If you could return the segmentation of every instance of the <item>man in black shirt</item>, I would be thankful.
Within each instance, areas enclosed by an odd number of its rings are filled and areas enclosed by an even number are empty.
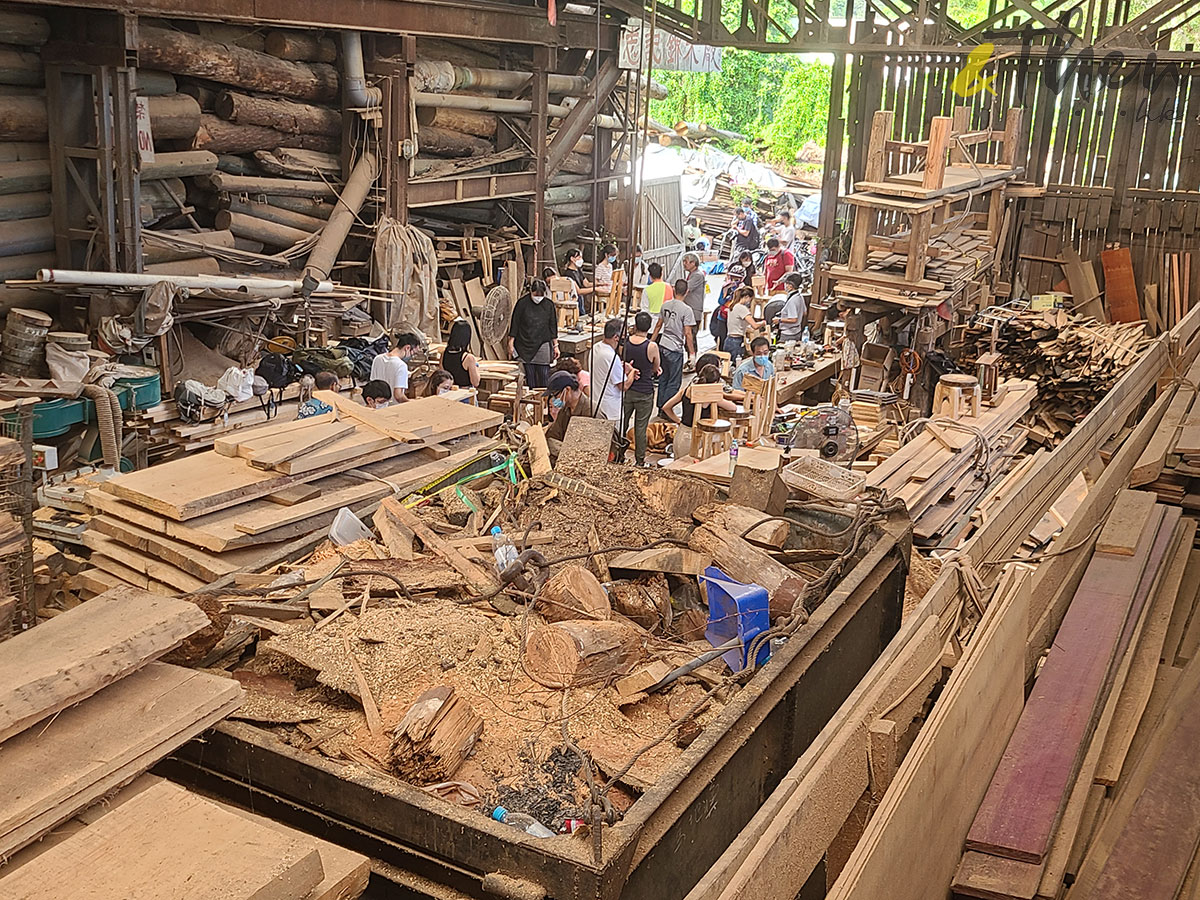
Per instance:
[[[559,352],[557,341],[557,313],[553,303],[549,302],[546,282],[535,278],[530,285],[530,291],[519,299],[513,308],[508,341],[509,356],[522,360],[528,387],[539,388],[546,387],[551,364],[558,358]]]
[[[754,251],[760,248],[760,237],[757,225],[744,208],[739,208],[736,213],[734,246],[736,251]]]

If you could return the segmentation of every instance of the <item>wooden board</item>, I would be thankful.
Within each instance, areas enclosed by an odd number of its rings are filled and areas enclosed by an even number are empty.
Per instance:
[[[131,523],[109,516],[92,516],[88,523],[88,529],[98,532],[124,545],[134,552],[155,557],[207,583],[248,566],[253,566],[261,557],[261,552],[253,548],[228,551],[221,554],[215,554],[173,539]]]
[[[1042,863],[1106,696],[1109,671],[1137,590],[1158,537],[1161,508],[1156,507],[1156,516],[1143,531],[1135,556],[1095,555],[1064,619],[968,834],[966,848],[1033,863]],[[1044,739],[1048,734],[1056,735],[1052,743]]]
[[[1131,255],[1128,246],[1101,251],[1100,255],[1105,285],[1105,298],[1111,322],[1136,322],[1142,318]]]
[[[1176,528],[1176,551],[1165,564],[1151,603],[1144,626],[1128,662],[1129,669],[1118,699],[1114,715],[1094,777],[1097,783],[1113,787],[1117,782],[1135,732],[1148,703],[1171,617],[1197,528],[1196,520],[1184,517]]]
[[[103,483],[101,490],[174,520],[183,521],[276,492],[290,486],[419,449],[419,444],[399,443],[364,429],[314,452],[282,464],[293,475],[255,470],[240,459],[225,457],[213,452],[199,453],[139,471],[122,474]],[[448,440],[500,424],[504,416],[491,411],[430,396],[378,412],[394,427],[410,431],[430,428],[430,442]]]
[[[104,593],[6,641],[0,659],[0,742],[95,692],[176,647],[187,637],[210,624],[207,616],[192,602],[160,597],[132,588],[119,588]]]
[[[1119,555],[1132,556],[1142,535],[1151,512],[1157,500],[1157,495],[1149,491],[1123,490],[1118,495],[1107,520],[1101,531],[1096,543],[1095,552],[1113,553]]]
[[[166,781],[157,783],[0,880],[0,900],[62,900],[64,885],[86,885],[88,900],[290,900],[308,895],[324,877],[317,848],[311,840],[296,838],[248,820]]]
[[[238,429],[228,434],[215,438],[213,445],[213,451],[223,456],[236,457],[245,455],[261,447],[271,446],[287,440],[290,436],[308,429],[314,425],[327,423],[334,420],[332,412],[324,415],[283,422],[275,421],[257,426]]]
[[[160,663],[151,663],[59,714],[42,728],[30,729],[0,744],[0,769],[5,772],[0,791],[0,856],[6,857],[158,761],[233,711],[241,703],[242,687],[233,679]]]
[[[253,467],[263,469],[273,469],[288,461],[312,452],[354,434],[357,429],[355,425],[338,422],[323,424],[315,424],[310,429],[298,433],[290,440],[275,446],[251,452],[247,459]]]
[[[971,643],[954,669],[947,684],[862,837],[828,895],[831,900],[927,900],[933,890],[940,894],[951,881],[972,816],[1022,710],[1024,673],[1023,657],[1028,590],[1010,591],[989,606]],[[919,852],[914,852],[913,835],[921,835]]]
[[[207,583],[204,579],[191,575],[175,565],[129,547],[100,533],[88,530],[82,536],[83,544],[98,555],[104,556],[141,575],[148,579],[166,584],[183,593],[199,590]]]
[[[1182,639],[1191,620],[1195,615],[1197,598],[1200,594],[1200,550],[1192,549],[1189,555],[1184,575],[1163,646],[1161,661],[1174,666]]]

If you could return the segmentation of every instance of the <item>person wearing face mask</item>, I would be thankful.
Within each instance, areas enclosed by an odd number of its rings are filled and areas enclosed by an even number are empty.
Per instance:
[[[378,409],[386,408],[392,405],[392,390],[388,384],[380,379],[366,382],[362,389],[362,398],[367,408]]]
[[[772,293],[784,289],[784,277],[795,268],[795,259],[793,253],[781,245],[780,239],[773,237],[767,241],[767,256],[764,266],[764,273],[767,285],[767,292]]]
[[[518,300],[513,310],[508,341],[509,357],[518,359],[523,363],[527,385],[532,388],[541,388],[546,386],[549,376],[550,367],[560,354],[557,339],[557,313],[553,303],[549,301],[547,283],[541,279],[535,279],[530,284],[530,291]]]
[[[752,355],[737,367],[733,374],[731,385],[734,390],[742,390],[744,375],[751,374],[765,380],[775,377],[775,369],[770,358],[770,341],[765,337],[757,337],[751,343],[751,351]]]
[[[575,283],[580,315],[587,315],[587,310],[585,297],[590,296],[594,290],[592,282],[585,278],[583,271],[583,254],[577,247],[568,251],[564,267],[565,276],[569,278]]]
[[[557,456],[557,452],[572,417],[576,412],[582,397],[582,393],[577,376],[566,371],[559,370],[552,373],[547,383],[547,392],[551,408],[554,412],[554,420],[546,430],[546,436],[552,459]]]
[[[444,369],[439,369],[434,371],[429,378],[425,389],[424,396],[429,397],[443,395],[455,389],[455,384],[452,376],[450,372]]]
[[[627,432],[632,417],[633,423],[636,466],[646,467],[647,427],[654,410],[654,401],[657,379],[661,372],[661,358],[658,345],[648,336],[653,321],[649,313],[643,311],[636,314],[633,333],[626,342],[623,355],[626,362],[633,366],[633,380],[625,385],[625,392],[622,398],[622,434]]]
[[[413,332],[403,332],[395,335],[393,348],[387,353],[377,355],[372,362],[370,380],[381,380],[388,384],[392,391],[393,402],[405,402],[409,399],[406,395],[409,379],[409,370],[407,362],[421,345],[420,337]]]
[[[648,282],[648,268],[643,259],[643,251],[641,245],[639,244],[634,247],[632,266],[632,285],[636,288],[643,288]]]
[[[594,291],[598,298],[606,299],[611,294],[614,268],[617,263],[617,247],[610,242],[602,248],[602,259],[594,265],[594,280],[595,286]]]

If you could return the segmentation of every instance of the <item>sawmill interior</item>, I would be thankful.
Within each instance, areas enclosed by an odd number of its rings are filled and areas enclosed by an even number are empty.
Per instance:
[[[1200,900],[1200,258],[1200,6],[1188,0],[993,0],[335,0],[303,7],[270,0],[2,2],[0,16],[0,811],[0,900],[880,900]]]

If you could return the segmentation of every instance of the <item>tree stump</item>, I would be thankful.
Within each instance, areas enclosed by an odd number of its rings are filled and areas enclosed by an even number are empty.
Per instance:
[[[608,595],[595,575],[581,565],[569,564],[550,578],[542,588],[534,605],[535,610],[550,622],[581,619],[604,620],[611,618],[611,608]]]
[[[559,689],[584,685],[627,674],[645,658],[649,635],[633,623],[621,620],[592,621],[586,620],[571,620],[540,626],[529,635],[524,653],[524,665],[531,678],[545,686]]]

